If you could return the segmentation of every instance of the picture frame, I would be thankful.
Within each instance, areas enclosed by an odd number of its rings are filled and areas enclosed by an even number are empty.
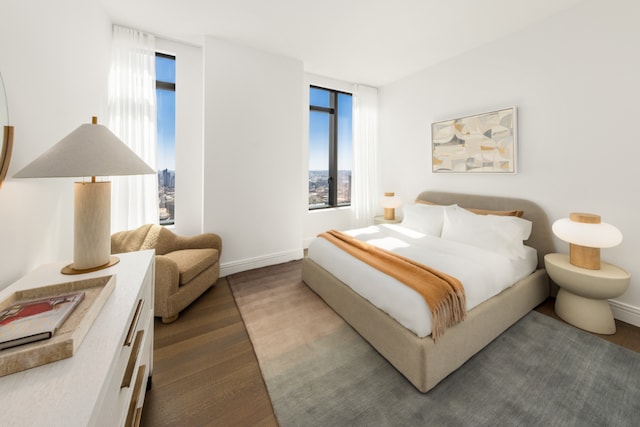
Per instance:
[[[517,108],[513,106],[506,108],[432,123],[431,127],[432,145],[432,173],[456,173],[513,174],[517,173]]]

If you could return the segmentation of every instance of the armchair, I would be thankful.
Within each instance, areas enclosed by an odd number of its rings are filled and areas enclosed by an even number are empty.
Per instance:
[[[178,317],[180,312],[216,282],[220,273],[220,257],[222,246],[221,238],[217,234],[209,233],[186,237],[177,235],[165,228],[154,224],[146,224],[134,230],[116,232],[111,237],[111,254],[150,249],[155,249],[156,253],[155,280],[155,305],[154,316],[162,318],[162,323],[169,323],[175,321]]]

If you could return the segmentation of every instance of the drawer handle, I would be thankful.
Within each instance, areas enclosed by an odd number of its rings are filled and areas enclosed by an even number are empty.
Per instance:
[[[135,313],[129,328],[124,344],[126,346],[130,346],[134,336],[138,321],[142,312],[143,301],[141,298],[138,302]]]
[[[136,380],[131,399],[125,424],[125,426],[133,426],[135,421],[136,413],[136,409],[138,402],[139,396],[146,367],[145,365],[141,365],[138,370]]]
[[[135,427],[139,427],[141,423],[142,411],[142,407],[138,407],[135,412],[135,414],[133,422],[133,426]]]
[[[144,331],[140,330],[136,335],[134,344],[126,367],[124,376],[120,388],[130,387],[132,378],[135,366],[141,346]]]

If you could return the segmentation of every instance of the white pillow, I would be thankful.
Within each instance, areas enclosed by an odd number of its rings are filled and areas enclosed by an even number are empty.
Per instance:
[[[522,258],[526,257],[523,241],[529,238],[533,224],[527,220],[513,216],[477,215],[456,207],[458,209],[450,208],[445,209],[441,238],[464,243],[496,252],[512,258],[518,257]]]
[[[442,230],[444,218],[444,212],[445,206],[420,204],[403,205],[403,219],[401,225],[424,234],[440,237]]]

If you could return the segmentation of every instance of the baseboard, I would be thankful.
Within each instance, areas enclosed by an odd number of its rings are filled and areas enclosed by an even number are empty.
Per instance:
[[[640,308],[633,306],[613,300],[610,300],[609,303],[613,313],[614,318],[629,324],[640,327]]]
[[[287,262],[294,260],[302,259],[304,255],[303,248],[294,250],[266,255],[264,256],[229,262],[221,264],[220,276],[222,277],[241,272],[254,269]]]

